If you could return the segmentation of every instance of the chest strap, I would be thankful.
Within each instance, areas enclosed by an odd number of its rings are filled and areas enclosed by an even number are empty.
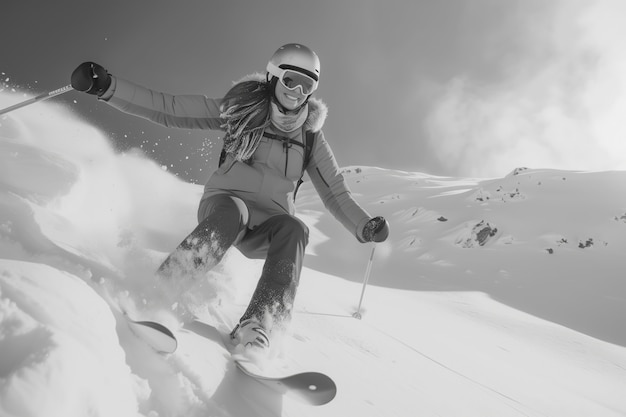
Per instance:
[[[300,178],[297,183],[294,193],[294,200],[295,200],[297,192],[303,181],[303,177],[310,160],[313,148],[315,135],[314,131],[306,130],[303,126],[303,131],[302,138],[304,139],[304,143],[294,141],[290,138],[285,136],[275,134],[268,132],[264,132],[263,136],[272,140],[278,140],[282,142],[288,158],[288,150],[294,145],[302,147],[304,151],[303,165]],[[219,167],[223,164],[226,158],[226,152],[222,149],[219,161]],[[286,160],[285,175],[287,174],[288,159]]]

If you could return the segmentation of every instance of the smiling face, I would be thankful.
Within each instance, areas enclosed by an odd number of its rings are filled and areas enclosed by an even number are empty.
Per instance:
[[[278,101],[283,107],[289,110],[294,110],[301,106],[306,100],[308,96],[301,93],[301,89],[297,88],[294,90],[288,90],[281,82],[277,82],[275,89],[275,94]]]

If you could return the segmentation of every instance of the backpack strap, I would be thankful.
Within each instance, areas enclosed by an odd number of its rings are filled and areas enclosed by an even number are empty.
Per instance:
[[[264,132],[263,136],[273,140],[277,140],[283,142],[283,146],[287,148],[294,145],[302,147],[304,151],[302,171],[301,177],[298,183],[302,183],[302,177],[308,165],[312,153],[315,134],[313,131],[307,130],[303,126],[303,134],[304,144],[296,141],[291,141],[288,137],[275,134],[267,132]]]
[[[304,137],[305,137],[304,151],[303,174],[307,168],[310,161],[311,156],[313,149],[315,134],[313,131],[307,130],[306,129]]]
[[[302,172],[301,176],[297,183],[296,187],[294,191],[294,201],[295,201],[297,193],[300,187],[303,182],[303,177],[306,170],[310,161],[311,155],[313,150],[315,135],[314,131],[309,130],[305,130],[303,127],[303,136],[305,140],[304,147],[304,156]]]

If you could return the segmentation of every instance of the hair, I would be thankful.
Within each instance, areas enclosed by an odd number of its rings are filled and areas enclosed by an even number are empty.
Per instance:
[[[271,83],[263,81],[244,81],[236,84],[230,89],[224,98],[220,108],[221,112],[221,118],[225,121],[222,126],[225,130],[224,147],[225,152],[233,155],[237,161],[248,161],[256,150],[266,128],[270,123],[270,106],[272,94]]]

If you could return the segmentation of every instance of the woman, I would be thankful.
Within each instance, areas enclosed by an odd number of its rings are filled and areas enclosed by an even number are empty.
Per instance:
[[[95,95],[120,110],[169,127],[220,130],[225,132],[223,149],[220,165],[207,182],[199,205],[198,218],[199,224],[164,262],[159,269],[160,276],[170,276],[172,271],[203,267],[209,268],[217,264],[231,246],[236,246],[246,257],[265,260],[262,273],[247,310],[231,334],[234,343],[265,349],[269,348],[272,332],[283,328],[290,318],[308,239],[308,228],[295,216],[294,197],[305,168],[325,205],[336,218],[361,242],[382,242],[388,237],[389,227],[384,218],[370,216],[352,197],[321,129],[326,118],[327,108],[323,102],[312,97],[319,84],[320,64],[317,54],[301,44],[287,44],[277,50],[267,64],[267,75],[254,74],[235,84],[223,99],[211,99],[201,95],[171,95],[153,91],[109,74],[102,66],[91,62],[82,63],[72,74],[71,81],[74,89]]]

